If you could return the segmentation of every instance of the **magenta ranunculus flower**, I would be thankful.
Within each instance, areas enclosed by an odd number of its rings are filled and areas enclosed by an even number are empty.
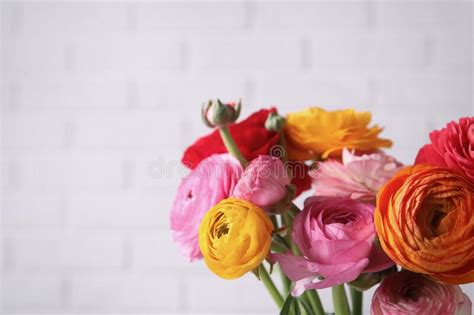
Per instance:
[[[355,280],[363,272],[377,272],[391,267],[393,263],[378,246],[374,243],[375,233],[373,218],[374,206],[348,198],[322,197],[311,197],[306,200],[303,211],[298,214],[294,221],[292,238],[304,256],[296,256],[289,254],[273,254],[272,258],[278,262],[284,272],[291,280],[296,282],[292,292],[294,296],[300,295],[307,289],[316,289],[325,288]],[[318,281],[321,276],[325,279]]]
[[[373,296],[371,308],[371,315],[407,315],[420,314],[443,315],[470,315],[472,304],[468,296],[464,294],[459,286],[455,285],[446,285],[435,282],[420,274],[416,274],[408,271],[402,271],[389,275],[376,290]]]
[[[242,174],[243,170],[238,160],[229,154],[215,154],[201,161],[197,167],[187,176],[183,179],[179,187],[174,203],[170,219],[173,238],[179,245],[183,255],[189,258],[190,261],[196,260],[202,258],[198,243],[198,233],[200,223],[205,214],[209,209],[220,201],[230,196]]]
[[[342,155],[342,163],[336,160],[330,160],[319,163],[318,169],[311,171],[310,175],[313,179],[313,185],[316,196],[349,197],[353,199],[370,202],[375,201],[375,197],[379,189],[400,169],[402,165],[392,157],[380,152],[367,155],[357,156],[344,148]]]
[[[466,175],[470,180],[474,181],[474,117],[465,117],[460,119],[458,123],[453,121],[447,124],[444,129],[432,131],[430,134],[431,143],[424,146],[419,151],[414,164],[419,164],[426,163],[449,168],[456,170]]]
[[[277,203],[285,197],[287,193],[287,187],[291,182],[286,169],[283,163],[279,158],[265,155],[261,155],[250,162],[236,186],[233,194],[235,197],[249,201],[263,208],[271,206]]]

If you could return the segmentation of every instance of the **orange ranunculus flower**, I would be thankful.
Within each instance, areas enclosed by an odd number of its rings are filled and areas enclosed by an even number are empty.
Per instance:
[[[223,200],[213,207],[207,212],[200,225],[199,238],[199,245],[206,264],[212,272],[225,279],[235,279],[258,267],[262,261],[266,258],[269,252],[272,241],[272,237],[273,225],[267,214],[259,207],[247,201],[235,198],[228,198]]]
[[[402,267],[411,271],[428,275],[436,280],[450,284],[462,284],[474,281],[474,188],[465,176],[447,169],[425,164],[405,168],[398,172],[380,191],[377,198],[377,207],[375,213],[375,221],[376,229],[381,245],[390,258]]]
[[[392,143],[390,140],[377,138],[383,128],[376,126],[368,127],[372,115],[368,112],[357,112],[352,109],[330,111],[326,111],[320,108],[312,107],[296,113],[288,114],[285,129],[288,144],[289,158],[296,160],[306,160],[316,158],[340,157],[343,148],[354,149],[363,153],[374,151],[382,147],[391,147]]]

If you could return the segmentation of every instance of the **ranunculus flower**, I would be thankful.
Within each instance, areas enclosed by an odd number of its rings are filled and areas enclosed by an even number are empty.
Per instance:
[[[373,214],[374,206],[370,204],[365,204],[349,198],[311,197],[306,200],[303,211],[298,214],[294,221],[292,238],[304,256],[296,256],[288,254],[272,254],[272,259],[277,260],[284,272],[291,280],[296,281],[292,294],[299,295],[303,293],[305,289],[317,289],[329,287],[355,280],[362,272],[377,272],[388,268],[394,264],[374,242],[375,232],[373,221]],[[324,277],[324,280],[318,281],[320,276]]]
[[[431,143],[426,145],[420,149],[416,158],[415,164],[426,163],[449,168],[461,172],[472,181],[474,181],[474,117],[464,117],[459,120],[459,123],[451,122],[443,129],[430,132]]]
[[[276,108],[268,109],[263,109],[254,113],[242,121],[238,123],[227,125],[232,136],[244,157],[249,161],[254,159],[261,155],[271,155],[272,148],[276,148],[280,138],[279,133],[267,130],[265,127],[265,121],[270,113],[276,113]],[[218,130],[216,129],[210,134],[200,138],[193,144],[187,148],[182,158],[182,161],[184,165],[193,169],[205,158],[213,154],[220,153],[226,153],[227,150],[222,140]],[[294,177],[292,181],[297,189],[296,196],[302,192],[309,189],[311,185],[311,180],[306,172]]]
[[[373,296],[371,307],[371,315],[409,315],[420,314],[443,315],[470,315],[472,304],[468,296],[464,294],[459,286],[455,285],[446,285],[432,281],[420,274],[416,274],[408,271],[402,271],[389,275],[376,290]]]
[[[357,112],[351,109],[332,111],[326,111],[320,108],[314,107],[295,113],[287,114],[287,122],[285,128],[285,132],[288,143],[289,158],[293,160],[324,159],[331,157],[335,158],[340,157],[343,148],[354,149],[361,152],[372,152],[382,147],[391,147],[392,143],[390,140],[378,138],[382,129],[376,125],[372,127],[368,127],[372,115],[368,112]]]
[[[310,172],[310,175],[313,179],[313,187],[317,196],[349,197],[353,199],[370,202],[374,202],[378,190],[400,169],[401,164],[392,157],[380,152],[367,155],[358,156],[352,153],[348,150],[344,149],[342,155],[342,163],[337,160],[329,160],[319,163],[317,169]]]
[[[208,211],[201,223],[199,233],[199,245],[205,261],[210,270],[220,277],[227,279],[235,279],[258,267],[268,254],[271,246],[272,238],[273,225],[266,213],[259,207],[247,201],[235,198],[229,198],[223,200]]]
[[[381,244],[385,252],[398,264],[411,271],[428,275],[439,281],[451,284],[458,284],[474,282],[474,187],[464,175],[447,169],[426,164],[422,164],[400,170],[380,191],[377,198],[377,207],[375,213],[375,221],[377,233]]]
[[[284,198],[287,194],[287,187],[290,183],[287,171],[282,161],[278,158],[265,155],[262,155],[250,162],[236,186],[233,194],[235,197],[249,201],[262,208],[266,208],[275,204]]]
[[[182,180],[177,193],[171,213],[170,219],[173,238],[180,247],[182,254],[192,261],[202,258],[198,243],[198,239],[199,225],[206,212],[213,206],[223,199],[229,197],[232,193],[243,171],[242,167],[237,159],[228,154],[217,154],[209,157],[200,162],[197,168]]]

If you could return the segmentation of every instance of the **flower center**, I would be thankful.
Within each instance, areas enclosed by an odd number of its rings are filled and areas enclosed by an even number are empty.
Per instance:
[[[420,210],[421,210],[418,215],[418,222],[420,227],[426,230],[426,235],[430,235],[432,237],[437,237],[444,234],[449,232],[452,228],[454,223],[454,218],[456,215],[455,211],[452,211],[453,205],[453,201],[448,198],[439,199],[437,198],[430,198],[428,197],[423,203]]]
[[[221,238],[223,236],[228,234],[229,230],[228,225],[227,223],[224,223],[218,227],[217,228],[216,232],[217,238]]]
[[[352,222],[357,221],[357,217],[358,216],[353,213],[345,212],[335,212],[337,213],[332,213],[324,219],[324,223],[327,224],[339,223],[344,225]]]
[[[409,300],[416,302],[419,299],[421,291],[421,288],[417,287],[413,284],[408,284],[407,286],[402,289],[401,296],[406,299]]]
[[[229,233],[229,227],[224,214],[220,213],[216,216],[216,220],[213,227],[212,226],[213,237],[217,237],[219,239]]]

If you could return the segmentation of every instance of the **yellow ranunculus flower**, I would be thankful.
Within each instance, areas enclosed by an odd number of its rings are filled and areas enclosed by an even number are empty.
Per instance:
[[[353,109],[349,109],[332,111],[326,111],[320,108],[312,107],[296,113],[288,114],[285,132],[288,144],[289,158],[295,160],[304,160],[316,158],[340,157],[343,148],[353,149],[363,152],[370,152],[382,147],[391,147],[392,143],[390,140],[377,138],[379,134],[383,129],[376,125],[372,127],[368,127],[372,115],[368,112],[357,112]]]
[[[210,270],[219,276],[226,279],[235,279],[258,267],[268,254],[270,249],[272,236],[273,225],[264,210],[253,204],[247,201],[235,198],[229,198],[223,200],[209,210],[206,214],[201,223],[199,233],[199,246],[205,261]]]

